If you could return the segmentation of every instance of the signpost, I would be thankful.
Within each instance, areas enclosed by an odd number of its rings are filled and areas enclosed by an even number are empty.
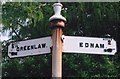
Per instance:
[[[58,77],[61,79],[62,75],[62,52],[69,53],[80,53],[97,54],[109,55],[113,55],[117,52],[116,41],[114,39],[108,38],[101,38],[85,37],[67,36],[62,36],[62,30],[65,26],[66,19],[61,15],[61,11],[62,5],[61,3],[56,3],[52,6],[54,6],[54,10],[55,14],[51,17],[50,18],[49,20],[51,24],[51,27],[53,31],[52,36],[52,40],[51,37],[46,37],[42,38],[34,39],[23,41],[16,42],[12,43],[8,46],[8,56],[11,58],[17,57],[21,57],[35,55],[50,53],[52,47],[52,77],[55,79]]]
[[[19,57],[28,56],[32,55],[36,55],[50,53],[51,52],[50,49],[51,45],[52,47],[52,42],[51,37],[46,37],[44,38],[32,39],[30,40],[22,41],[11,43],[8,47],[8,55],[10,58]]]
[[[96,54],[100,54],[113,55],[117,52],[116,43],[117,42],[113,39],[109,38],[99,38],[87,37],[83,37],[69,36],[64,36],[63,39],[63,43],[64,41],[63,46],[63,52],[68,53],[81,53]]]

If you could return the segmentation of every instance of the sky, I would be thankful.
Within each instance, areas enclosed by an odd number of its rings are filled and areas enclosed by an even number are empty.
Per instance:
[[[0,41],[8,40],[9,39],[8,34],[9,36],[9,32],[7,31],[3,33],[1,32],[2,30],[2,24],[0,24]]]
[[[7,35],[3,36],[5,35],[1,35],[0,40],[1,41],[8,40],[9,38]]]

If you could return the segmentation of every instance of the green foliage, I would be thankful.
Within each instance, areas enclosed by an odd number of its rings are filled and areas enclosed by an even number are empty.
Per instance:
[[[95,2],[87,3],[82,3],[79,2],[75,3],[62,3],[63,5],[62,11],[62,15],[66,17],[67,20],[66,25],[64,29],[64,35],[85,36],[104,37],[108,34],[117,41],[118,52],[113,56],[94,55],[82,54],[63,54],[63,76],[66,77],[89,77],[87,78],[96,77],[120,77],[120,65],[119,60],[120,56],[119,52],[120,52],[120,22],[120,8],[119,3],[108,3],[110,2],[102,3],[98,2],[94,3]],[[46,36],[51,34],[50,24],[48,20],[49,18],[50,17],[54,14],[52,4],[54,3],[49,3],[29,2],[14,2],[12,3],[8,2],[2,6],[2,11],[3,9],[2,16],[2,23],[4,26],[4,30],[6,30],[10,29],[11,33],[10,32],[11,39],[2,43],[3,48],[2,52],[3,56],[2,60],[3,62],[2,68],[3,70],[2,75],[5,77],[44,77],[46,76],[51,77],[51,54],[47,55],[34,56],[28,57],[10,59],[7,55],[7,48],[10,42],[13,41],[28,39]]]

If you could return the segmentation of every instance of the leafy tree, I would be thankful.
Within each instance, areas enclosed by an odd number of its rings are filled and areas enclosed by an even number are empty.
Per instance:
[[[83,36],[102,37],[106,37],[108,34],[117,41],[117,43],[118,51],[114,56],[93,55],[83,54],[63,54],[63,76],[66,77],[119,77],[120,75],[120,65],[119,61],[120,53],[119,55],[120,49],[119,50],[120,46],[119,47],[120,41],[120,12],[120,7],[118,2],[111,3],[109,2],[103,3],[99,2],[93,3],[95,2],[87,3],[89,2],[84,3],[78,2],[74,3],[70,3],[66,2],[67,3],[62,3],[63,5],[62,11],[62,15],[66,17],[67,19],[66,25],[64,29],[64,35]],[[9,29],[11,33],[10,32],[11,39],[2,43],[3,49],[2,51],[3,55],[3,77],[43,77],[48,76],[46,77],[51,77],[51,54],[47,55],[34,56],[19,58],[10,59],[7,55],[7,48],[10,42],[13,41],[23,40],[28,39],[41,37],[53,34],[51,33],[50,24],[48,20],[50,16],[54,14],[52,6],[53,3],[41,2],[43,3],[35,2],[14,2],[16,3],[7,2],[6,4],[2,5],[2,24],[4,25],[4,29],[2,30],[7,30]]]

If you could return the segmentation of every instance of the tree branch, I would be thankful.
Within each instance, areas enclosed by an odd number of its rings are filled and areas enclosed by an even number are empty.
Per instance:
[[[11,27],[13,32],[15,33],[19,40],[20,39],[21,40],[23,38],[19,37],[21,36],[17,34],[17,33],[12,26],[9,27]]]

